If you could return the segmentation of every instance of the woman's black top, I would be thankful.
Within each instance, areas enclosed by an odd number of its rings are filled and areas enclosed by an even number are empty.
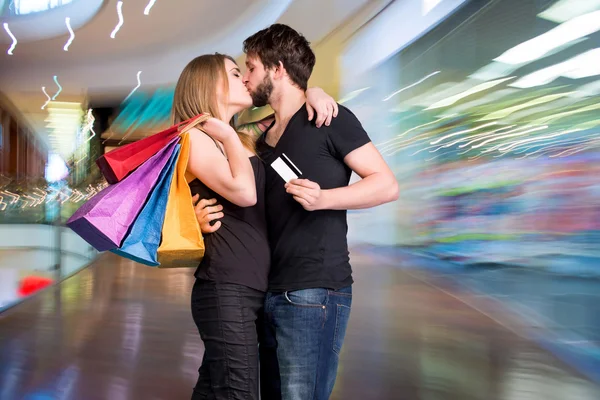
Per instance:
[[[261,160],[254,155],[250,160],[254,171],[257,195],[257,204],[250,207],[240,207],[232,203],[209,188],[198,179],[189,183],[193,197],[198,193],[201,199],[208,199],[215,198],[223,207],[224,218],[220,219],[222,225],[216,232],[205,234],[204,238],[205,246],[205,255],[195,274],[196,278],[222,283],[231,283],[243,285],[261,291],[266,291],[268,286],[268,278],[270,263],[270,250],[268,242],[265,203],[265,168]]]

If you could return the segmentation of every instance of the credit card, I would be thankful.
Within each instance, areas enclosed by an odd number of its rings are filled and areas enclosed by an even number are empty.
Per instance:
[[[293,164],[285,154],[281,155],[288,161],[291,166],[286,163],[280,156],[273,162],[272,162],[271,166],[286,183],[294,179],[298,179],[300,173],[301,176],[301,171]],[[293,170],[296,169],[296,171]]]

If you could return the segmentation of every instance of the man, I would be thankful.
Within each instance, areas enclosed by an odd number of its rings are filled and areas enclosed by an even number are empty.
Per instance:
[[[243,78],[257,108],[269,104],[274,110],[275,120],[257,142],[257,151],[266,165],[266,190],[267,218],[272,258],[268,292],[265,302],[265,329],[261,342],[261,380],[263,399],[277,398],[280,384],[281,398],[287,400],[327,400],[333,389],[337,372],[339,354],[341,350],[350,313],[353,282],[348,250],[346,210],[368,208],[396,200],[398,196],[398,185],[393,174],[354,115],[346,108],[340,105],[337,117],[319,129],[311,122],[304,106],[307,84],[315,63],[315,57],[307,39],[287,25],[275,24],[249,37],[244,43],[247,71]],[[353,170],[363,179],[348,185]],[[211,217],[198,218],[204,227]]]

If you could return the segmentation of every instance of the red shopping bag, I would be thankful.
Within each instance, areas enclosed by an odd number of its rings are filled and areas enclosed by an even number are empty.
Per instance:
[[[115,149],[103,155],[95,161],[108,183],[114,184],[120,181],[155,154],[169,144],[174,137],[200,123],[204,122],[209,118],[209,114],[201,114],[197,116],[146,138]],[[178,129],[183,125],[184,129]]]

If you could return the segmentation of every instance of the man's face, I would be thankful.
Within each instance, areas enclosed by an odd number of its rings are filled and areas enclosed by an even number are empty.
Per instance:
[[[264,66],[258,57],[252,57],[248,56],[246,62],[246,71],[243,77],[243,81],[251,95],[254,107],[261,107],[267,105],[269,102],[270,97],[273,91],[273,82],[269,73],[269,71],[265,70]]]

